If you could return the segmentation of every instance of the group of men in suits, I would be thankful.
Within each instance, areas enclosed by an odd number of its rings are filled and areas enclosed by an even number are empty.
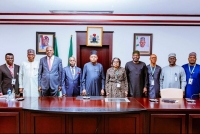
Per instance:
[[[17,95],[22,92],[24,96],[29,97],[38,97],[39,95],[44,96],[57,96],[60,90],[61,91],[62,89],[63,95],[64,96],[75,96],[80,95],[81,75],[81,69],[75,66],[76,60],[74,57],[70,57],[69,60],[70,66],[68,66],[64,68],[62,66],[62,60],[54,55],[54,51],[52,47],[50,46],[46,48],[46,56],[40,59],[40,62],[35,61],[35,52],[32,48],[27,50],[27,54],[28,60],[23,62],[20,66],[15,64],[14,63],[14,55],[11,53],[7,53],[5,56],[6,63],[0,66],[0,95],[6,95],[9,88],[10,89]]]
[[[62,91],[63,96],[68,96],[89,95],[104,95],[104,85],[105,77],[103,71],[103,66],[99,63],[97,63],[97,51],[93,50],[90,56],[90,62],[86,63],[84,67],[83,74],[80,68],[76,66],[76,60],[73,56],[69,58],[69,66],[62,68],[62,60],[54,55],[53,47],[49,46],[46,49],[46,56],[40,59],[40,62],[35,61],[35,52],[32,48],[27,50],[27,56],[28,60],[23,62],[20,66],[14,64],[14,55],[11,53],[7,53],[5,57],[7,63],[0,67],[0,95],[6,95],[9,88],[17,95],[20,93],[23,93],[23,96],[29,97],[48,96],[56,96]]]

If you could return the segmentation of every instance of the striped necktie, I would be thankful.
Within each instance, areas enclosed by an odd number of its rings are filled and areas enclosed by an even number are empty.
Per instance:
[[[73,79],[75,76],[75,68],[73,67],[71,68]]]

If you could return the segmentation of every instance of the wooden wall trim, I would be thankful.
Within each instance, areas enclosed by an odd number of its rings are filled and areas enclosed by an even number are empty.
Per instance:
[[[80,14],[82,13],[74,14],[67,14],[61,13],[57,14],[47,13],[0,13],[0,25],[7,25],[11,24],[18,25],[98,25],[119,26],[200,26],[200,14]],[[83,19],[81,19],[77,16],[83,16]]]
[[[1,19],[0,21],[0,25],[7,25],[11,24],[22,25],[100,25],[119,26],[200,26],[200,20],[100,20],[82,19],[84,20],[79,19],[75,20],[77,19]]]
[[[43,15],[52,16],[50,15],[54,16],[58,16],[62,15],[69,16],[77,16],[81,15],[86,16],[160,16],[167,17],[165,16],[172,17],[200,17],[200,14],[80,14],[82,13],[75,14],[71,13],[73,14],[65,13],[53,13],[55,14],[51,13],[0,13],[0,15],[30,15],[30,16],[34,15],[38,15],[43,16]]]
[[[200,20],[106,20],[98,19],[100,20],[86,19],[1,19],[0,22],[2,21],[3,23],[3,21],[10,22],[36,22],[34,23],[41,22],[47,22],[45,23],[54,22],[64,22],[69,23],[67,22],[74,23],[86,23],[84,22],[88,23],[92,23],[96,22],[97,23],[102,23],[100,22],[105,23],[200,23]]]
[[[68,24],[64,23],[0,23],[0,25],[66,25],[64,26],[68,25],[73,26],[81,25],[86,26],[90,25],[93,26],[91,25],[97,26],[95,25],[110,26],[200,26],[200,24],[108,24],[100,23],[102,24],[97,23],[93,24],[95,23],[88,23],[80,24],[76,24],[72,23],[74,24],[66,23]]]

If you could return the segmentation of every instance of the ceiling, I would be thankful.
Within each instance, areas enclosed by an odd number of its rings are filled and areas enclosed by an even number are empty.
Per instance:
[[[49,10],[94,10],[92,11],[113,10],[115,14],[200,14],[200,0],[0,0],[0,12],[3,13],[49,13]]]

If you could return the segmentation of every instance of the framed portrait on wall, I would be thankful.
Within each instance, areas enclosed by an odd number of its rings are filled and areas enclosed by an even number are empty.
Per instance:
[[[54,42],[55,32],[36,32],[36,54],[46,54],[46,48],[47,46],[51,46],[54,47]]]
[[[103,27],[87,27],[87,35],[86,39],[87,37],[86,42],[86,46],[94,46],[101,47],[102,45],[102,41],[103,31]]]
[[[140,51],[140,55],[143,56],[150,56],[152,53],[152,34],[140,33],[135,33],[134,36],[134,42],[133,47],[134,45],[133,49],[134,51],[136,50]]]

